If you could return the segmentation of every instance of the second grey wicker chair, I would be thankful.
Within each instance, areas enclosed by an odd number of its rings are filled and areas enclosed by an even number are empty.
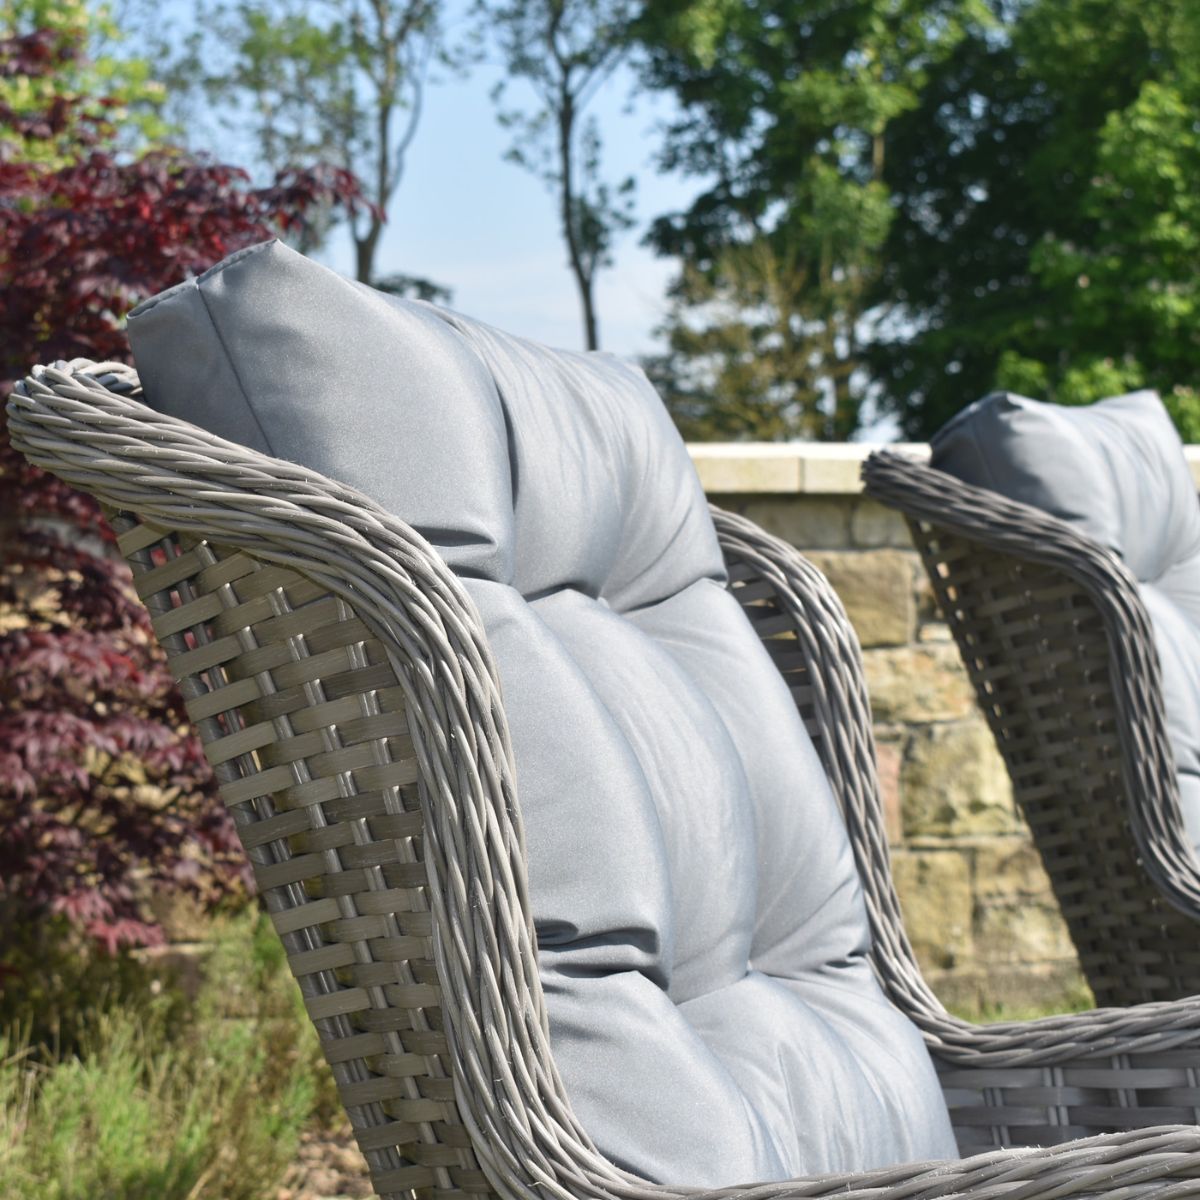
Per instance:
[[[9,401],[11,439],[29,459],[104,503],[200,734],[332,1068],[379,1197],[591,1197],[595,1200],[662,1200],[860,1195],[877,1200],[1200,1196],[1200,999],[977,1028],[948,1015],[923,982],[900,921],[881,820],[870,719],[857,641],[830,587],[793,549],[741,518],[713,511],[735,594],[790,685],[841,804],[869,908],[875,968],[891,1000],[918,1024],[935,1058],[964,1159],[710,1191],[649,1184],[602,1159],[573,1115],[552,1058],[526,890],[525,855],[504,711],[487,643],[459,582],[421,536],[356,493],[309,471],[236,446],[140,405],[137,377],[127,368],[79,363],[37,371]]]
[[[1008,769],[1018,805],[1028,822],[1095,997],[1102,1004],[1128,1004],[1200,994],[1200,870],[1184,830],[1172,753],[1167,739],[1159,664],[1150,622],[1132,576],[1112,554],[1053,516],[894,453],[871,454],[862,471],[867,495],[903,513]]]

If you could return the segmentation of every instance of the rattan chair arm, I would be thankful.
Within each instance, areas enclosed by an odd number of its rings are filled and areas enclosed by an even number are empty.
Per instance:
[[[1003,1149],[974,1155],[961,1160],[899,1166],[871,1172],[788,1181],[702,1192],[688,1191],[679,1194],[693,1200],[799,1200],[806,1197],[856,1196],[866,1200],[1071,1200],[1125,1200],[1200,1196],[1200,1129],[1189,1125],[1175,1125],[1083,1138],[1057,1146],[1033,1149]]]
[[[931,467],[895,453],[875,452],[864,462],[863,477],[866,494],[902,512],[908,520],[943,528],[988,548],[1060,571],[1089,595],[1108,630],[1110,668],[1115,702],[1122,717],[1118,724],[1127,793],[1127,814],[1145,870],[1169,903],[1191,918],[1200,912],[1200,865],[1184,834],[1173,755],[1166,733],[1160,666],[1153,631],[1135,579],[1116,555],[1064,522],[1036,508],[968,484]]]
[[[873,728],[859,642],[839,598],[823,575],[791,545],[766,532],[745,517],[710,506],[736,595],[743,599],[745,610],[786,675],[843,813],[862,883],[872,933],[875,968],[887,991],[909,1015],[944,1011],[923,979],[907,936],[894,888],[879,791]],[[800,652],[796,668],[789,672],[783,655],[793,646]]]
[[[1105,1008],[1028,1020],[975,1025],[950,1017],[937,1022],[924,1021],[923,1025],[930,1048],[941,1058],[961,1066],[997,1067],[1044,1066],[1064,1067],[1101,1057],[1171,1054],[1196,1056],[1200,1049],[1200,996],[1177,1000],[1139,1004],[1124,1008]]]
[[[300,573],[345,600],[380,637],[402,683],[419,771],[434,948],[457,1104],[473,1150],[496,1193],[514,1200],[541,1197],[641,1200],[736,1196],[762,1200],[854,1194],[878,1200],[919,1200],[955,1197],[1158,1197],[1200,1194],[1200,1129],[1168,1127],[1092,1138],[1049,1149],[992,1152],[967,1159],[708,1191],[648,1184],[602,1160],[574,1120],[550,1055],[525,886],[523,845],[508,740],[495,672],[474,609],[450,572],[419,535],[354,492],[288,463],[267,459],[120,397],[83,373],[47,368],[28,380],[8,404],[12,443],[31,460],[121,511],[141,514],[150,526],[183,531]],[[788,591],[788,577],[809,578],[799,567],[767,565],[774,584]]]

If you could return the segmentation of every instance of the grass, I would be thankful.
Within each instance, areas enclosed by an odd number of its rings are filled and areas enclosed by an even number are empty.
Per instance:
[[[329,1117],[337,1110],[333,1086],[274,933],[255,914],[224,922],[206,964],[205,979],[194,1002],[182,1006],[167,992],[104,1006],[77,1020],[78,1042],[68,1053],[34,1043],[21,1031],[0,1040],[0,1195],[7,1200],[260,1200],[274,1193],[296,1153],[301,1131],[315,1117]]]
[[[1095,1007],[1095,1000],[1086,982],[1080,977],[1074,984],[1052,998],[1024,1004],[999,1003],[970,1006],[947,1003],[947,1009],[954,1015],[975,1024],[992,1024],[1002,1022],[1020,1022],[1058,1015],[1088,1011]]]
[[[41,1010],[0,1038],[0,1196],[5,1200],[263,1200],[276,1195],[297,1154],[303,1130],[331,1128],[343,1121],[332,1080],[286,964],[283,949],[266,919],[253,912],[214,925],[198,994],[190,998],[130,969],[116,976],[110,963],[72,969],[62,964],[40,976],[41,993],[25,997],[24,1011]],[[1082,982],[1050,1004],[994,1006],[960,1014],[977,1023],[1020,1020],[1092,1007],[1091,995]]]

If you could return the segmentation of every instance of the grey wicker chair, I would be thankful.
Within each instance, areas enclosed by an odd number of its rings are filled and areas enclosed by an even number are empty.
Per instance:
[[[1200,1192],[1200,999],[977,1028],[948,1016],[923,982],[901,925],[880,817],[869,711],[856,640],[829,585],[791,548],[741,518],[713,510],[735,593],[790,684],[843,806],[868,903],[877,972],[894,1002],[920,1025],[937,1063],[965,1160],[701,1192],[646,1183],[601,1158],[572,1114],[551,1055],[526,891],[523,843],[503,708],[487,645],[459,583],[419,535],[357,493],[308,471],[232,445],[138,404],[138,382],[130,369],[80,362],[36,372],[9,400],[11,438],[30,460],[102,499],[203,739],[381,1197],[591,1197],[598,1200],[859,1195],[884,1200],[960,1197],[1182,1197]]]
[[[866,494],[903,513],[1011,776],[1015,797],[1029,824],[1097,1002],[1128,1005],[1200,994],[1200,870],[1183,828],[1174,763],[1166,732],[1158,659],[1151,627],[1132,576],[1113,555],[1057,518],[894,453],[878,452],[868,458],[863,472]]]

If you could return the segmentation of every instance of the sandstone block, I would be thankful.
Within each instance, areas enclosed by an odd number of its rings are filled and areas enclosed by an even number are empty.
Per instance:
[[[900,775],[902,756],[900,744],[894,741],[877,741],[876,748],[877,765],[885,831],[889,846],[899,845],[902,839],[902,827],[900,785]]]
[[[811,496],[800,495],[796,497],[749,499],[739,511],[766,530],[802,550],[844,548],[850,544],[851,498]]]
[[[905,519],[896,510],[888,508],[873,500],[863,497],[854,505],[850,526],[854,546],[865,548],[890,547],[912,549],[912,542]]]
[[[1056,905],[1049,878],[1042,864],[1040,856],[1026,833],[1022,836],[997,839],[978,846],[975,851],[975,888],[977,896],[984,901],[1028,902],[1052,906]]]
[[[961,719],[975,711],[974,693],[962,667],[955,647],[947,643],[889,649],[868,648],[864,655],[867,684],[874,718],[878,721],[891,721],[910,724]]]
[[[1054,963],[1076,960],[1074,947],[1065,924],[1057,908],[1026,902],[1017,904],[981,906],[977,912],[974,931],[974,942],[978,959],[996,965]]]
[[[913,639],[915,628],[915,612],[912,591],[912,556],[896,549],[859,552],[817,552],[810,555],[811,560],[827,577],[844,605],[861,644],[865,647],[905,645]]]
[[[977,964],[965,968],[931,971],[925,976],[936,994],[954,1015],[976,1022],[1030,1019],[1041,1016],[1080,1011],[1094,1007],[1094,1001],[1076,963],[1014,966]]]
[[[917,633],[917,639],[919,643],[937,643],[942,644],[952,642],[953,638],[949,628],[945,623],[940,621],[930,620],[920,624]]]
[[[738,493],[774,493],[793,494],[803,490],[804,474],[804,461],[796,445],[769,443],[709,444],[692,445],[691,455],[703,489],[710,495]]]
[[[900,850],[893,858],[894,877],[907,931],[922,968],[945,969],[953,967],[973,957],[972,932],[973,902],[969,862],[964,854],[952,849],[929,851]]]
[[[1007,772],[982,718],[925,726],[911,732],[901,770],[902,818],[905,835],[964,836],[1010,832],[1020,829]]]
[[[922,975],[946,1008],[954,1015],[967,1020],[978,1020],[986,1004],[984,972],[969,965],[961,965],[948,969],[940,969],[926,966],[922,961]]]
[[[918,559],[914,579],[914,592],[918,622],[925,624],[931,622],[942,622],[944,618],[925,567]]]

